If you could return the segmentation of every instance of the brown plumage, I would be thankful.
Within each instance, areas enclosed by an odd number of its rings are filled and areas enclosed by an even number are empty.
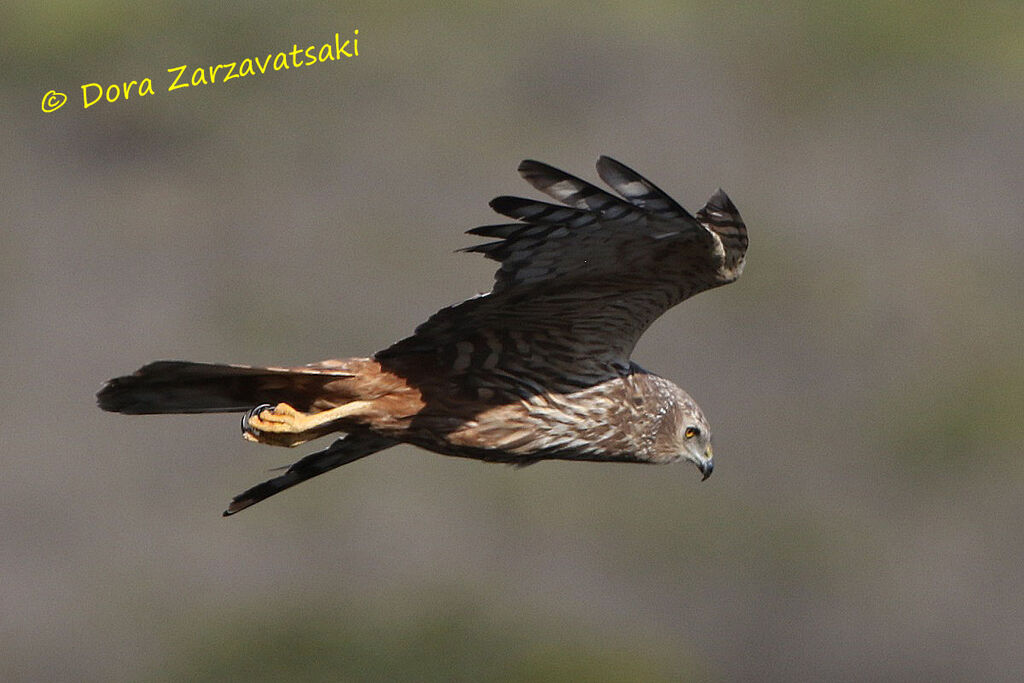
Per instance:
[[[97,395],[101,409],[125,413],[246,412],[241,427],[247,440],[290,447],[337,431],[345,434],[325,449],[302,458],[283,474],[237,496],[225,512],[229,515],[309,478],[403,441],[443,454],[524,465],[547,459],[666,463],[689,459],[708,477],[712,470],[710,429],[698,405],[674,383],[643,370],[628,359],[639,337],[666,309],[699,292],[734,281],[742,271],[747,241],[745,225],[727,195],[719,189],[694,217],[641,175],[606,156],[597,165],[599,176],[622,196],[615,196],[552,167],[526,160],[518,168],[525,180],[566,206],[515,197],[497,197],[490,206],[517,222],[476,228],[468,232],[497,240],[467,248],[501,263],[491,292],[437,312],[410,336],[368,358],[332,360],[294,368],[269,368],[170,361],[151,362],[132,375],[111,379]]]

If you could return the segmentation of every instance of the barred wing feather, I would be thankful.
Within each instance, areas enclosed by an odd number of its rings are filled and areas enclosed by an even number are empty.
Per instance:
[[[520,197],[500,196],[490,203],[496,211],[518,222],[472,228],[468,233],[499,239],[467,248],[500,263],[491,292],[438,311],[412,334],[376,355],[382,359],[405,353],[430,351],[455,355],[459,342],[466,348],[490,347],[534,361],[542,354],[556,361],[559,368],[545,368],[550,374],[579,372],[588,378],[610,363],[627,363],[634,344],[651,323],[669,308],[702,291],[734,281],[741,274],[747,242],[746,229],[738,211],[723,191],[718,190],[695,216],[638,173],[609,157],[599,158],[597,172],[618,196],[548,165],[528,159],[520,164],[519,172],[531,185],[563,204],[559,205]]]

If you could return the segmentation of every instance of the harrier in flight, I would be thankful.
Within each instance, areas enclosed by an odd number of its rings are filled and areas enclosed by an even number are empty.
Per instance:
[[[368,358],[329,360],[298,367],[258,367],[159,360],[106,383],[97,396],[102,410],[131,414],[242,412],[242,436],[257,442],[288,447],[333,433],[343,434],[324,449],[300,459],[284,473],[235,497],[224,514],[233,514],[298,483],[397,444],[410,443],[438,453],[523,466],[548,459],[653,463],[692,462],[707,479],[713,468],[710,427],[697,403],[675,384],[632,363],[629,356],[641,335],[665,310],[698,293],[734,281],[741,274],[748,242],[745,226],[730,199],[719,189],[694,216],[641,175],[609,157],[600,157],[596,171],[619,197],[543,163],[526,160],[517,169],[526,181],[562,205],[509,196],[496,197],[489,206],[516,222],[474,228],[468,233],[495,239],[466,249],[500,262],[492,291],[439,311],[407,337]]]

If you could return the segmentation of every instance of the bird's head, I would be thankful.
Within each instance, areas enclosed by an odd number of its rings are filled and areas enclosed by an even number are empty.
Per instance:
[[[667,456],[664,461],[676,461],[685,460],[695,464],[702,474],[702,480],[706,480],[713,472],[713,453],[711,441],[711,429],[701,409],[692,398],[680,389],[675,388],[677,395],[674,402],[674,410],[670,410],[662,421],[661,430],[661,445],[659,450]]]
[[[706,480],[713,473],[713,453],[710,430],[702,415],[698,415],[699,419],[688,420],[682,430],[681,438],[683,449],[682,457],[694,463],[702,473],[702,480]]]

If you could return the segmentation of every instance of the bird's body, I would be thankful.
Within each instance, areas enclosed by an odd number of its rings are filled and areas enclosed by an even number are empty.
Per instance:
[[[397,443],[410,443],[442,454],[524,465],[547,459],[664,463],[690,459],[708,476],[711,471],[710,428],[696,403],[674,383],[642,369],[628,359],[639,336],[665,310],[693,294],[734,280],[742,270],[747,231],[730,200],[719,190],[695,218],[645,179],[619,163],[602,156],[597,170],[625,199],[618,198],[551,167],[527,161],[519,169],[526,179],[570,208],[520,198],[500,197],[491,203],[496,210],[523,222],[478,228],[469,232],[500,239],[470,248],[502,263],[492,292],[439,311],[410,336],[368,358],[332,360],[294,368],[266,368],[171,361],[155,362],[128,376],[112,379],[98,394],[102,409],[127,413],[245,412],[243,434],[252,441],[291,446],[338,431],[345,434],[327,448],[300,460],[284,474],[235,497],[228,515],[304,480]]]

